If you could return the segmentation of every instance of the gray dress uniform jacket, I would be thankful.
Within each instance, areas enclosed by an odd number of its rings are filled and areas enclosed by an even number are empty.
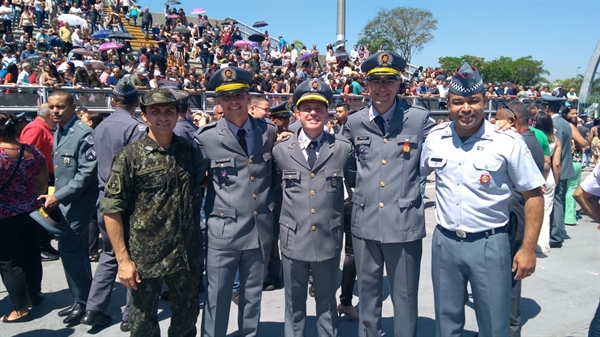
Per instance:
[[[352,234],[360,238],[385,243],[400,243],[414,241],[425,237],[424,207],[419,189],[419,164],[422,145],[426,136],[435,125],[427,110],[418,106],[410,106],[396,98],[396,110],[386,129],[385,136],[370,118],[368,106],[349,116],[345,125],[344,135],[354,145],[357,162],[357,173],[355,190],[353,195]],[[404,144],[411,148],[408,152],[403,152]]]
[[[94,209],[98,195],[97,182],[97,164],[92,133],[93,129],[83,122],[76,120],[63,137],[59,130],[55,131],[53,149],[53,161],[55,168],[55,196],[63,207],[61,207],[66,218],[72,221],[80,218],[89,219]],[[72,207],[74,203],[76,207]]]
[[[273,150],[277,173],[281,178],[281,187],[283,191],[282,210],[279,218],[281,251],[286,257],[300,261],[317,262],[339,257],[344,227],[343,219],[344,201],[344,180],[351,182],[355,180],[354,155],[352,145],[344,138],[324,133],[318,157],[314,167],[310,168],[298,143],[298,131],[294,135],[276,144]]]
[[[205,126],[197,132],[195,138],[204,157],[209,162],[205,207],[208,231],[208,244],[211,248],[219,250],[247,250],[256,249],[273,240],[273,229],[272,214],[274,203],[271,188],[273,179],[272,164],[272,148],[277,135],[277,127],[270,121],[249,116],[254,129],[254,145],[253,152],[246,156],[236,138],[231,132],[224,118]]]

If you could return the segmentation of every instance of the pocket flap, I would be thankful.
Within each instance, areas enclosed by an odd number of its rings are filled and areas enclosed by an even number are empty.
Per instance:
[[[343,171],[343,169],[327,169],[326,168],[325,173],[326,178],[337,177],[342,177],[344,176]]]
[[[440,168],[444,166],[446,164],[447,160],[446,158],[436,157],[430,157],[432,158],[428,158],[428,166],[431,168]]]
[[[217,159],[211,160],[211,168],[220,168],[231,167],[235,167],[235,159],[233,158],[219,158],[221,159]]]
[[[365,199],[361,196],[355,193],[352,197],[352,202],[357,205],[361,207],[363,207],[365,203]]]
[[[331,229],[336,228],[337,228],[342,226],[342,222],[341,218],[334,218],[336,219],[331,219],[329,223]]]
[[[223,218],[228,218],[235,219],[236,217],[236,209],[220,207],[216,206],[214,206],[210,216],[215,216]]]
[[[284,170],[282,173],[282,179],[299,180],[300,180],[300,172],[298,171]]]
[[[363,135],[365,136],[356,136],[354,140],[354,144],[357,145],[370,145],[371,141],[371,137],[367,135]]]
[[[400,209],[407,208],[416,208],[420,207],[421,202],[421,198],[420,196],[416,198],[402,198],[398,199],[398,204]]]
[[[296,231],[297,222],[293,219],[284,215],[280,215],[279,222],[281,225],[286,227],[294,231]]]
[[[478,170],[482,170],[494,172],[498,171],[501,167],[503,162],[501,159],[489,159],[483,158],[478,161],[473,163],[474,167]]]
[[[399,144],[403,144],[407,142],[410,144],[417,144],[418,142],[418,136],[416,135],[403,135],[401,134],[396,137],[398,145]]]

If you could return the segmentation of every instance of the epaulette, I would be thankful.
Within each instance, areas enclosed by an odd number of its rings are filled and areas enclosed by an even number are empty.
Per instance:
[[[196,132],[196,135],[198,135],[208,130],[212,129],[216,127],[217,121],[214,121],[207,124],[206,124]]]
[[[352,145],[352,144],[345,136],[338,134],[333,135],[335,136],[335,140],[338,141],[344,142],[349,144]]]
[[[444,122],[435,126],[430,130],[429,135],[436,131],[440,131],[445,129],[450,126],[450,122]]]
[[[279,144],[284,143],[288,141],[293,137],[289,136],[287,137],[286,137],[280,140],[275,142],[273,146],[275,147],[276,146]]]
[[[516,139],[518,138],[516,138],[519,134],[511,130],[508,130],[504,131],[494,127],[493,129],[495,133],[509,137],[514,140]]]

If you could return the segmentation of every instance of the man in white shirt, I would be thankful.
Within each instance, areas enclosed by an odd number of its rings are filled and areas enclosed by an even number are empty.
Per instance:
[[[24,85],[26,86],[30,85],[30,81],[29,78],[31,70],[31,66],[30,63],[26,62],[22,64],[22,68],[23,70],[19,73],[17,81],[17,84],[20,86]]]
[[[83,46],[83,41],[80,36],[80,29],[78,28],[76,28],[71,36],[71,42],[74,48],[82,48]]]
[[[354,45],[352,50],[350,51],[350,55],[349,55],[352,62],[353,62],[357,59],[358,55],[358,52],[357,47],[358,46]]]
[[[271,58],[272,61],[274,65],[281,65],[281,53],[276,45],[273,50],[270,52]]]
[[[295,49],[295,44],[292,43],[291,46],[291,64],[296,63],[296,62],[298,58],[298,52],[296,48]]]

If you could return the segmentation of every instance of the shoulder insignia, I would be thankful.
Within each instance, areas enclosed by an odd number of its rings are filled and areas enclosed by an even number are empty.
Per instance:
[[[111,171],[119,174],[122,173],[122,169],[123,169],[122,165],[114,163],[112,166]]]
[[[118,173],[112,172],[110,175],[105,188],[108,193],[113,194],[117,194],[121,193],[121,181]]]
[[[337,141],[344,142],[349,144],[353,144],[348,140],[348,138],[344,136],[339,134],[335,134],[334,137],[335,135],[335,140]]]
[[[87,161],[92,161],[96,160],[96,153],[94,149],[95,148],[91,148],[87,150],[85,154],[85,157]]]
[[[89,134],[91,135],[86,136],[83,140],[89,144],[92,145],[94,145],[93,135]]]
[[[138,130],[144,132],[146,131],[147,127],[147,126],[142,124],[138,124]]]

